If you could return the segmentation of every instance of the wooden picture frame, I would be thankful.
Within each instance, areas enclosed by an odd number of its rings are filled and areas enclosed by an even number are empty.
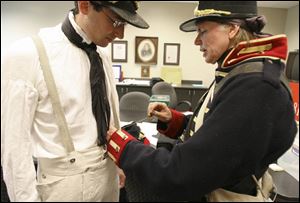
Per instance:
[[[158,37],[145,37],[137,36],[135,39],[135,63],[144,64],[157,64],[157,59],[158,53],[157,55],[158,49]]]
[[[112,41],[111,44],[111,52],[112,62],[127,62],[127,53],[128,45],[127,41]]]
[[[180,61],[180,44],[178,43],[164,43],[164,57],[163,64],[166,65],[179,65]]]
[[[141,77],[145,77],[149,78],[150,76],[150,66],[141,66]]]

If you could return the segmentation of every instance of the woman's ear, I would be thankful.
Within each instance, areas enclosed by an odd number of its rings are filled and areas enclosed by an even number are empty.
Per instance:
[[[240,28],[240,26],[239,25],[231,24],[229,30],[229,34],[228,32],[229,39],[233,39],[236,35],[238,32]]]
[[[89,6],[90,2],[88,1],[78,1],[78,6],[79,12],[86,15],[88,12],[89,8],[90,4]]]

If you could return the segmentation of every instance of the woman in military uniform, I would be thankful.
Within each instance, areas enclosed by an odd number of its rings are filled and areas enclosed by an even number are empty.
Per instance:
[[[163,104],[153,103],[149,104],[148,112],[150,116],[156,116],[159,120],[157,126],[160,133],[175,139],[179,137],[183,137],[183,142],[177,145],[170,151],[164,148],[154,149],[138,141],[126,131],[111,129],[108,151],[113,160],[127,173],[133,173],[146,189],[167,200],[178,201],[206,200],[211,201],[262,201],[267,199],[272,188],[272,181],[266,172],[270,164],[275,162],[292,145],[297,129],[292,101],[288,86],[283,74],[284,66],[287,54],[287,39],[285,35],[269,35],[261,32],[265,24],[265,17],[257,15],[257,5],[255,1],[232,2],[228,1],[200,1],[198,6],[194,13],[195,17],[181,24],[180,29],[185,32],[198,31],[194,44],[199,46],[204,58],[207,63],[216,64],[215,79],[204,98],[200,102],[192,117],[187,117]]]

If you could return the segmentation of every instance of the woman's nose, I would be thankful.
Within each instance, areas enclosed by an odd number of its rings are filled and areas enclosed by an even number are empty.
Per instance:
[[[202,43],[202,41],[200,37],[200,34],[198,34],[194,41],[194,44],[197,45],[201,45]]]

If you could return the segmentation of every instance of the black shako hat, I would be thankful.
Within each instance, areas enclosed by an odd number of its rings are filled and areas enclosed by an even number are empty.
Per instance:
[[[148,23],[136,12],[138,8],[138,2],[136,1],[89,1],[93,4],[101,6],[104,6],[110,9],[118,15],[127,22],[132,25],[139,28],[148,29],[149,27]]]
[[[190,19],[191,20],[186,21],[180,25],[180,30],[187,32],[197,31],[197,27],[196,24],[202,21],[206,20],[229,19],[243,19],[252,17],[257,16],[257,2],[255,1],[199,1],[198,7],[194,10],[194,18]]]

